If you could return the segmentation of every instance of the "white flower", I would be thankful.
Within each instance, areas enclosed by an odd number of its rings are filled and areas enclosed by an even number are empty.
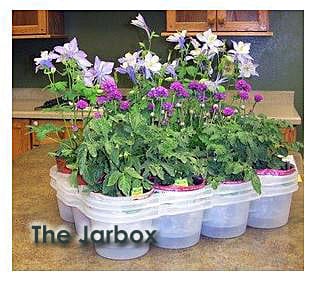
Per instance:
[[[228,52],[234,55],[235,58],[240,61],[248,60],[252,60],[253,58],[249,55],[251,43],[245,43],[241,41],[240,40],[237,44],[234,40],[233,42],[232,40],[234,49],[229,51]]]
[[[177,46],[176,44],[175,49],[179,49],[184,47],[185,38],[188,31],[184,30],[183,31],[175,33],[174,34],[169,36],[166,40],[166,41],[170,42],[177,43]]]
[[[202,33],[204,34],[198,33],[196,36],[198,40],[204,43],[210,49],[214,51],[218,49],[217,48],[223,45],[223,43],[222,41],[217,39],[217,35],[213,33],[212,33],[211,29],[210,29],[206,31]]]
[[[211,81],[211,80],[203,82],[207,85],[207,86],[210,91],[213,92],[217,92],[218,87],[227,81],[228,79],[224,77],[222,78],[221,79],[219,75],[217,75],[217,77],[215,81]]]
[[[122,63],[122,67],[124,68],[131,67],[135,68],[136,64],[137,64],[137,60],[139,55],[138,52],[134,52],[132,55],[129,51],[128,54],[127,52],[123,58],[120,58],[120,63]]]
[[[50,52],[46,51],[41,51],[40,56],[39,58],[34,58],[34,63],[35,61],[36,67],[35,72],[38,72],[38,70],[45,69],[45,68],[50,69],[51,72],[55,72],[56,70],[56,69],[52,63],[52,59],[53,60],[58,58],[58,55],[51,51]]]
[[[157,55],[153,55],[149,52],[150,53],[147,53],[145,57],[144,64],[145,68],[155,73],[156,72],[158,72],[161,68],[162,65],[161,64],[159,61],[159,57]]]
[[[246,62],[241,63],[238,65],[240,73],[239,77],[248,78],[252,76],[259,76],[259,75],[256,71],[256,67],[258,67],[258,65],[253,63],[250,59],[249,61],[244,61]]]

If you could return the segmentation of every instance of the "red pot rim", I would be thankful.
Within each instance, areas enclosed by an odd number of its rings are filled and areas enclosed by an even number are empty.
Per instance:
[[[205,187],[205,180],[199,185],[182,186],[176,185],[170,185],[166,186],[157,184],[154,185],[154,188],[159,190],[166,191],[184,192],[197,190],[201,189]]]
[[[257,175],[265,175],[280,176],[284,176],[294,174],[292,173],[296,172],[296,168],[294,167],[292,168],[287,170],[273,169],[266,169],[256,170]]]

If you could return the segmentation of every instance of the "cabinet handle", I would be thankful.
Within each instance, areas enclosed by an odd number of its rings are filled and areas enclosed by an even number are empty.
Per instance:
[[[208,20],[208,24],[209,26],[213,26],[215,23],[215,18],[211,18],[209,19]]]
[[[218,18],[217,16],[218,20],[218,24],[220,25],[224,25],[225,21],[225,12],[218,12]]]

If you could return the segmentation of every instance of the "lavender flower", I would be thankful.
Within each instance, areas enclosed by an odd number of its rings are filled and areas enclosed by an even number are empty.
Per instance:
[[[153,111],[155,108],[155,107],[154,103],[149,103],[147,107],[147,108],[149,111]]]
[[[214,98],[218,101],[224,100],[226,97],[225,93],[215,93],[214,96]]]
[[[120,107],[120,110],[124,111],[128,110],[130,106],[130,102],[127,100],[123,101],[121,101],[120,104],[119,109]]]
[[[151,38],[150,31],[150,30],[145,21],[142,15],[140,14],[139,13],[135,20],[133,20],[132,19],[131,24],[142,29],[146,32],[149,39]]]
[[[183,97],[185,98],[189,97],[189,94],[184,87],[179,81],[177,81],[173,82],[170,86],[170,90],[174,91],[177,94],[175,95],[179,97]]]
[[[232,116],[234,113],[235,115],[235,109],[234,109],[230,107],[225,107],[223,110],[223,115],[227,117]]]
[[[174,104],[170,102],[164,102],[162,103],[162,107],[165,111],[169,111],[168,112],[173,110],[174,106]]]
[[[249,93],[246,91],[240,91],[239,94],[240,99],[244,101],[248,100],[249,98]]]
[[[67,43],[62,46],[57,46],[53,49],[58,53],[58,57],[56,61],[57,62],[62,62],[70,59],[74,59],[82,69],[84,69],[91,66],[92,64],[86,59],[87,55],[86,53],[81,50],[79,50],[77,40],[76,38],[75,38],[68,43]]]
[[[201,94],[197,96],[197,98],[200,103],[204,103],[207,99],[207,96],[205,94]]]
[[[235,84],[236,91],[237,90],[249,92],[252,90],[252,86],[248,83],[247,82],[246,80],[240,79],[241,80],[237,80]]]
[[[118,89],[118,88],[114,80],[112,79],[108,79],[102,82],[101,83],[101,88],[104,92],[108,94],[112,93]]]
[[[159,86],[158,87],[152,88],[147,94],[148,97],[151,98],[161,98],[168,97],[169,93],[168,95],[168,91],[165,87]]]
[[[102,116],[100,112],[94,112],[94,114],[93,114],[95,119],[100,119]]]
[[[93,67],[89,69],[84,71],[84,81],[86,85],[91,87],[95,81],[99,84],[103,81],[110,78],[112,78],[108,75],[111,74],[114,64],[113,62],[109,62],[101,61],[97,55],[95,58],[94,66]]]
[[[88,107],[89,105],[87,101],[80,99],[76,104],[76,108],[82,110]]]
[[[177,46],[176,44],[175,49],[180,49],[184,48],[186,34],[187,32],[188,31],[184,30],[183,31],[175,33],[174,34],[169,36],[166,40],[166,41],[174,43],[177,43]]]
[[[71,126],[72,132],[77,132],[79,129],[77,125],[73,125]]]
[[[108,98],[105,96],[98,96],[96,100],[98,105],[102,105],[108,101]]]
[[[261,94],[255,94],[254,97],[255,102],[257,103],[263,101],[264,98],[263,97]]]
[[[34,58],[34,61],[36,65],[35,73],[37,73],[39,69],[40,70],[47,69],[51,69],[51,70],[53,73],[56,69],[51,61],[58,58],[58,55],[51,51],[51,52],[46,51],[42,51],[39,58]]]
[[[110,95],[109,93],[109,96],[111,99],[119,101],[122,100],[123,96],[123,95],[119,89],[114,90]]]
[[[207,85],[205,83],[201,83],[196,81],[191,81],[189,84],[189,89],[194,90],[200,93],[204,92],[207,88]]]

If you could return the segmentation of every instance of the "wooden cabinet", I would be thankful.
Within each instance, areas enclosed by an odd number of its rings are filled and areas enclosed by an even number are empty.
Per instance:
[[[15,159],[15,158],[31,149],[31,137],[29,133],[28,135],[28,131],[27,127],[30,123],[30,119],[13,119],[12,122],[12,158]]]
[[[13,39],[36,38],[60,38],[65,37],[64,34],[63,13],[58,11],[36,10],[16,10],[12,12],[12,31]]]
[[[176,31],[187,30],[191,35],[197,32],[201,32],[211,28],[216,34],[224,36],[270,36],[273,34],[269,30],[269,18],[268,11],[264,10],[193,10],[195,11],[187,10],[174,10],[170,11],[166,11],[166,21],[167,31],[161,34],[164,35],[168,35]]]

